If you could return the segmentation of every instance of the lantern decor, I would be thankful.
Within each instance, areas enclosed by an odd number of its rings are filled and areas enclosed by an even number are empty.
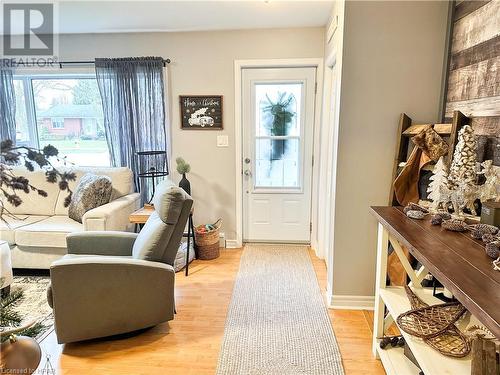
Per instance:
[[[166,152],[165,150],[159,150],[155,151],[141,151],[136,153],[138,157],[138,170],[139,172],[137,176],[139,180],[136,185],[141,187],[141,197],[144,202],[151,203],[155,192],[156,185],[159,179],[168,175],[169,173]]]

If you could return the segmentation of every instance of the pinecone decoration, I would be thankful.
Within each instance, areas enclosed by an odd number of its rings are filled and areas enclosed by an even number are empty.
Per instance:
[[[431,217],[431,224],[434,225],[441,225],[441,224],[444,220],[448,220],[451,219],[451,215],[449,213],[445,212],[438,212]]]
[[[493,259],[497,259],[500,255],[500,241],[494,241],[486,244],[485,249],[486,253],[489,257]]]
[[[484,234],[486,234],[482,231],[478,229],[473,229],[472,231],[471,229],[471,234],[472,238],[476,239],[477,240],[481,240]]]
[[[417,204],[411,202],[406,206],[404,207],[403,211],[406,215],[408,212],[409,211],[419,211],[424,213],[428,213],[429,211],[425,208]]]
[[[488,233],[495,235],[494,234],[498,233],[499,229],[496,226],[487,224],[480,223],[480,224],[469,225],[469,230],[476,231],[482,231],[484,235],[485,234]]]
[[[456,219],[449,219],[451,220],[446,220],[442,222],[442,227],[445,229],[450,231],[461,232],[468,230],[468,226],[467,225],[464,221]]]
[[[496,240],[496,237],[493,235],[489,233],[487,233],[483,235],[481,239],[483,242],[487,244],[488,243]]]
[[[406,213],[407,216],[414,219],[422,220],[427,214],[427,213],[417,210],[408,210]]]
[[[459,181],[464,180],[470,183],[474,183],[476,178],[477,146],[476,136],[474,135],[472,127],[468,125],[463,126],[458,133],[458,140],[453,157],[453,160],[450,169],[448,179],[451,189],[455,189],[458,185]]]

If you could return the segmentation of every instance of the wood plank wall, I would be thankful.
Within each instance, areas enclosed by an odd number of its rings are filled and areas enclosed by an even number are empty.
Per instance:
[[[500,0],[468,0],[464,1],[456,1],[452,27],[452,38],[450,48],[450,62],[448,70],[448,82],[445,113],[447,119],[452,118],[454,110],[459,110],[471,118],[471,123],[477,135],[488,137],[488,143],[494,145],[495,149],[500,148],[498,140],[500,136]],[[490,150],[490,154],[495,150]]]

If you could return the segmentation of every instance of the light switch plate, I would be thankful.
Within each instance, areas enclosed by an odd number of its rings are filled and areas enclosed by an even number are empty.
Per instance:
[[[218,135],[217,138],[217,147],[228,147],[228,135]]]

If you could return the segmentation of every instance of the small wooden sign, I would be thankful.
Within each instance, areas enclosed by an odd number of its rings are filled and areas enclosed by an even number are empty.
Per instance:
[[[199,95],[195,96],[183,96],[179,96],[180,102],[181,129],[200,130],[223,130],[223,96],[203,96]]]

